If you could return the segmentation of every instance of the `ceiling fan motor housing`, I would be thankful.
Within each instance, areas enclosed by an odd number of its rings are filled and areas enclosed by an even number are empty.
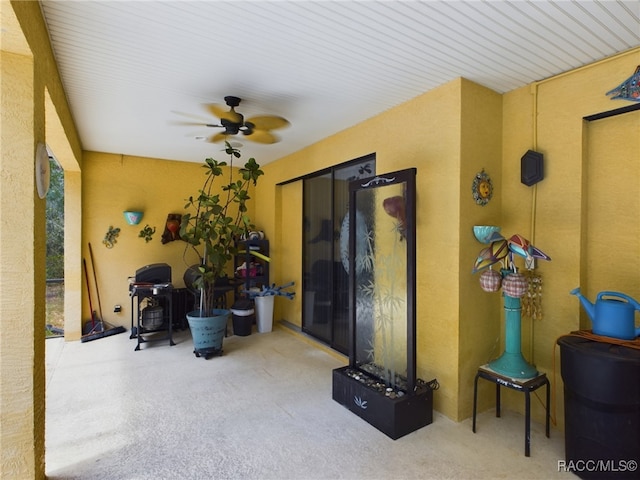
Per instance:
[[[240,105],[241,100],[239,97],[231,96],[225,96],[224,99],[227,105],[231,107],[236,107]]]
[[[244,123],[244,118],[241,114],[237,114],[239,118],[239,122],[234,122],[228,119],[224,118],[221,119],[221,124],[225,129],[225,133],[231,135],[238,134],[240,130]]]

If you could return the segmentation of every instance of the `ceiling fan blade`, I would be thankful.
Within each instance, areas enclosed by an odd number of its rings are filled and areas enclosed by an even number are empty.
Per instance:
[[[233,123],[243,123],[243,116],[235,111],[233,107],[230,108],[215,104],[206,104],[205,107],[209,112],[220,119],[227,120]]]
[[[210,143],[218,143],[223,141],[227,139],[228,134],[227,136],[226,130],[225,132],[221,132],[207,137],[206,141]]]
[[[222,125],[214,124],[203,122],[188,122],[176,121],[172,121],[168,123],[171,125],[182,126],[188,126],[207,127],[222,127]]]
[[[253,142],[265,144],[271,144],[276,143],[280,141],[279,137],[265,130],[256,129],[251,132],[248,132],[245,134],[247,139]]]
[[[291,123],[284,118],[278,116],[264,115],[260,115],[262,116],[257,116],[247,119],[245,123],[250,123],[254,125],[254,128],[261,130],[270,130],[282,128],[287,126]]]
[[[172,110],[171,113],[179,115],[196,121],[200,121],[202,123],[206,123],[210,121],[210,119],[208,116],[192,114],[193,113],[187,113],[175,110]]]

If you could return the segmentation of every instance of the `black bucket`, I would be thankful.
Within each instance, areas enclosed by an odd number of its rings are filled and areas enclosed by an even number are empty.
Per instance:
[[[255,313],[253,303],[249,300],[240,300],[235,302],[231,308],[232,315],[233,331],[234,335],[243,336],[249,336],[252,332],[252,327],[255,321]]]

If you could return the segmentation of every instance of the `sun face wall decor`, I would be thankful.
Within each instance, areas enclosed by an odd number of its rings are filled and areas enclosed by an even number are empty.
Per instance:
[[[492,197],[493,191],[493,187],[492,182],[488,174],[483,170],[475,175],[474,180],[472,186],[472,192],[475,203],[482,206],[486,205]]]

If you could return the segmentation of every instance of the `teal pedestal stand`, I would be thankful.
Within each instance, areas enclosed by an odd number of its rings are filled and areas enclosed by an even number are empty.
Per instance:
[[[522,355],[521,350],[521,302],[519,298],[504,295],[504,305],[506,321],[505,328],[505,351],[498,359],[494,360],[489,363],[489,368],[498,373],[511,378],[528,378],[535,377],[539,374],[535,367],[527,362]]]

